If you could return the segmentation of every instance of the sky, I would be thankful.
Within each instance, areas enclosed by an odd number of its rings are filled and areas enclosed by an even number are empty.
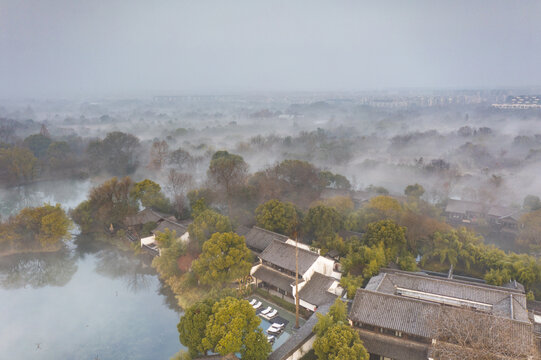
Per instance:
[[[172,95],[186,93],[214,93],[284,91],[357,91],[393,88],[492,88],[541,86],[541,0],[378,0],[284,0],[261,1],[167,0],[0,0],[0,98],[94,96]]]

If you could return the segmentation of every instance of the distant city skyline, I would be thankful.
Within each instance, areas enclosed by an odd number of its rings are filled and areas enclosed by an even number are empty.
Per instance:
[[[376,2],[362,1],[276,1],[265,3],[249,1],[163,1],[123,0],[80,2],[64,0],[3,0],[0,4],[0,98],[38,97],[43,98],[94,96],[145,96],[194,93],[301,92],[339,92],[388,89],[448,89],[541,88],[541,2],[533,0],[514,2],[500,0],[488,1],[445,1],[423,0],[412,2],[393,0]]]

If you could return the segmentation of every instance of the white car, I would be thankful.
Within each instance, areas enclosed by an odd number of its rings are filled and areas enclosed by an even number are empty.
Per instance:
[[[265,315],[265,314],[269,313],[272,309],[273,308],[269,306],[269,308],[268,306],[265,310],[261,311],[261,314]]]

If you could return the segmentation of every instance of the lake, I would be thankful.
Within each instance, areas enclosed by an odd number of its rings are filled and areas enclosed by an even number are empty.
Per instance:
[[[41,206],[47,202],[53,205],[60,203],[64,209],[74,208],[81,202],[87,199],[89,190],[97,184],[90,180],[57,180],[45,181],[7,188],[0,187],[0,217],[5,218],[15,214],[25,207],[30,207]]]
[[[148,263],[128,252],[123,252],[105,244],[79,237],[57,253],[16,255],[0,258],[0,359],[89,359],[93,360],[150,359],[168,359],[183,347],[179,342],[176,326],[181,314],[171,294],[161,284],[155,272]]]

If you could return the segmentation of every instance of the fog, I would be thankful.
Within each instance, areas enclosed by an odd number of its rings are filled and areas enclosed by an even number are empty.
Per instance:
[[[535,0],[511,1],[384,1],[275,1],[269,2],[239,1],[135,1],[1,0],[0,9],[0,98],[82,98],[110,96],[123,97],[179,94],[278,91],[350,91],[390,88],[471,88],[539,86],[541,81],[538,65],[541,61],[541,3]]]
[[[76,159],[73,171],[49,174],[53,179],[74,178],[78,188],[66,186],[59,182],[5,191],[5,203],[18,204],[9,208],[18,209],[36,201],[61,201],[71,207],[83,198],[90,185],[100,183],[111,176],[123,174],[108,170],[93,171],[88,159],[88,144],[95,139],[103,139],[110,131],[120,131],[136,135],[142,143],[134,155],[138,161],[130,175],[137,181],[147,178],[153,179],[166,188],[169,168],[191,173],[195,179],[194,187],[204,185],[211,155],[217,150],[225,149],[242,156],[249,165],[249,173],[255,173],[286,159],[306,160],[321,168],[345,175],[356,189],[364,189],[371,185],[384,187],[395,194],[402,194],[406,185],[418,183],[426,187],[425,199],[436,204],[450,197],[519,207],[526,195],[541,195],[541,183],[537,176],[541,170],[541,125],[541,113],[537,110],[496,110],[490,104],[513,94],[516,90],[499,91],[451,92],[444,95],[422,95],[434,99],[446,98],[461,99],[462,103],[427,106],[416,105],[419,97],[400,93],[355,94],[351,93],[214,96],[189,96],[169,98],[145,98],[126,100],[102,100],[93,102],[61,101],[5,102],[0,110],[0,118],[11,119],[19,124],[10,142],[17,143],[29,135],[38,133],[44,123],[54,140],[68,141]],[[169,155],[179,147],[190,154],[190,164],[166,164],[161,170],[151,167],[151,145],[158,140],[167,142]],[[53,191],[56,183],[60,191]]]
[[[541,170],[541,133],[539,110],[497,110],[490,105],[508,101],[509,96],[541,93],[541,22],[541,4],[537,1],[508,2],[454,1],[379,2],[357,1],[328,2],[324,1],[272,2],[166,1],[154,5],[145,1],[110,1],[76,2],[64,0],[20,1],[2,0],[0,9],[0,148],[31,147],[24,139],[45,129],[64,151],[61,161],[42,148],[42,153],[32,150],[37,159],[31,184],[19,173],[15,182],[6,169],[0,169],[2,184],[25,186],[2,192],[4,217],[23,207],[41,201],[59,201],[70,207],[83,198],[90,187],[114,175],[130,175],[136,180],[151,178],[166,187],[169,168],[193,174],[196,186],[203,186],[212,153],[222,149],[241,155],[249,165],[252,174],[286,159],[299,159],[346,176],[356,189],[380,185],[399,195],[408,184],[418,183],[426,187],[425,200],[437,203],[450,197],[519,206],[526,194],[541,195],[541,181],[534,176]],[[129,159],[103,165],[104,158],[119,151],[111,143],[107,154],[92,154],[92,147],[114,131],[135,135],[140,144],[130,149]],[[190,165],[169,163],[161,169],[152,168],[151,149],[155,141],[165,141],[169,153],[181,148]],[[73,181],[73,190],[60,181]]]

